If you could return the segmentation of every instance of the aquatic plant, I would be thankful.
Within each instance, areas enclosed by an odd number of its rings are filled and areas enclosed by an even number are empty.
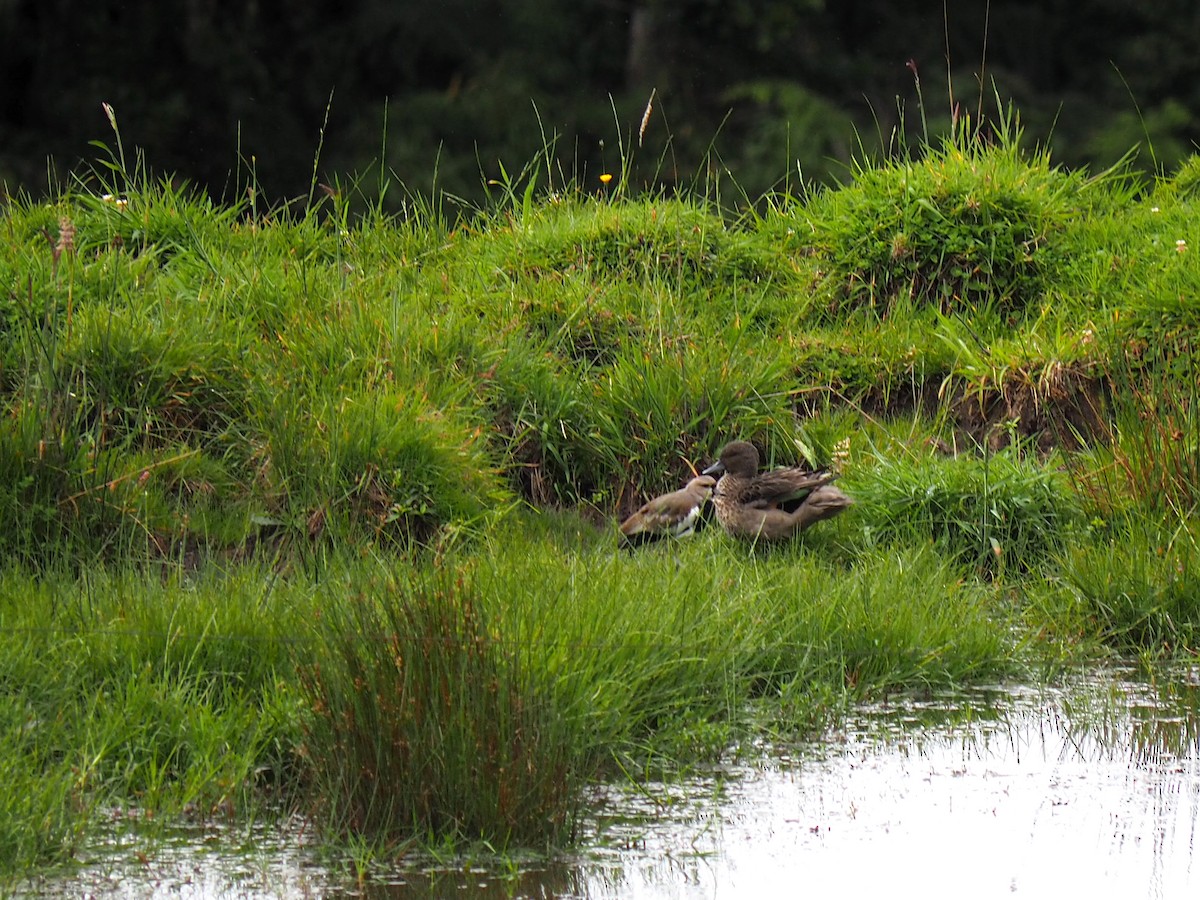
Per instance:
[[[328,595],[322,605],[319,650],[301,670],[301,683],[311,706],[302,752],[313,772],[313,797],[334,829],[346,835],[366,834],[383,841],[402,841],[417,835],[487,843],[496,848],[560,844],[572,833],[580,773],[552,697],[540,693],[483,609],[468,582],[450,570],[438,569],[404,577],[384,576],[347,593]]]

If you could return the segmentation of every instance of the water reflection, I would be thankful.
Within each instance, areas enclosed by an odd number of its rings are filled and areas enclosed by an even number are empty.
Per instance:
[[[1170,898],[1196,896],[1200,878],[1194,871],[1200,791],[1200,678],[1189,670],[1147,681],[1125,672],[1105,673],[1053,690],[999,687],[950,696],[899,699],[859,709],[824,741],[766,749],[750,764],[638,790],[614,786],[598,792],[586,844],[572,858],[522,865],[514,872],[414,866],[377,874],[360,886],[315,863],[295,843],[262,840],[253,854],[236,852],[224,841],[166,847],[149,864],[121,865],[122,852],[101,876],[91,871],[67,884],[40,886],[60,895],[209,897],[350,896],[376,898],[483,897],[678,898],[916,894],[926,898],[971,896]]]

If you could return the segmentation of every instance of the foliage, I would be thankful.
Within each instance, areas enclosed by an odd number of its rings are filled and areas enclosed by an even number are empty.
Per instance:
[[[1099,168],[1139,144],[1139,165],[1149,171],[1168,171],[1194,146],[1197,100],[1189,89],[1194,61],[1176,35],[1189,33],[1198,13],[1186,4],[1088,3],[1078,12],[1001,0],[977,8],[916,11],[876,0],[846,8],[820,1],[561,6],[541,0],[511,0],[503,5],[413,0],[400,5],[359,3],[336,9],[308,0],[294,3],[284,17],[271,7],[194,8],[182,20],[171,8],[140,16],[109,0],[72,10],[60,5],[0,7],[0,33],[12,35],[0,72],[7,89],[0,182],[53,192],[61,175],[46,160],[69,168],[104,126],[100,103],[113,104],[160,165],[228,200],[241,199],[249,183],[272,204],[309,195],[327,172],[357,172],[373,189],[398,180],[426,195],[479,196],[481,177],[496,178],[498,160],[528,159],[553,134],[561,150],[555,161],[592,187],[601,171],[616,171],[617,140],[637,134],[641,162],[629,172],[638,185],[687,186],[698,170],[731,170],[749,198],[775,185],[782,171],[825,183],[851,163],[855,130],[886,148],[898,132],[930,139],[966,110],[983,112],[990,76],[1015,95],[1036,133],[1051,134],[1066,165]],[[910,110],[921,100],[922,82],[930,101],[924,129]],[[648,129],[638,127],[652,89],[657,101]]]
[[[497,848],[561,843],[572,830],[578,765],[556,709],[532,688],[492,622],[487,621],[469,585],[452,581],[454,573],[434,572],[405,583],[391,579],[367,585],[367,592],[330,597],[324,606],[317,658],[302,671],[302,682],[313,711],[303,749],[316,777],[315,791],[337,829],[388,841],[426,832],[444,838],[485,841]]]
[[[902,459],[880,459],[874,467],[846,481],[862,511],[870,539],[886,543],[928,540],[953,558],[992,578],[1008,573],[1039,572],[1068,539],[1080,518],[1080,506],[1063,479],[1047,468],[1021,460],[1012,448],[1000,454],[939,459],[931,456]]]
[[[897,690],[998,678],[1097,650],[1189,653],[1196,647],[1193,572],[1196,234],[1191,165],[1141,194],[1121,169],[1089,180],[1062,172],[1002,134],[996,144],[945,145],[902,163],[864,164],[859,182],[811,199],[773,194],[757,213],[731,218],[711,199],[618,189],[601,196],[559,180],[538,194],[548,157],[496,185],[494,205],[451,218],[436,204],[352,213],[348,187],[332,186],[301,212],[247,201],[227,210],[113,152],[99,196],[84,185],[47,203],[10,199],[0,241],[0,510],[6,517],[0,595],[0,771],[16,788],[0,806],[0,871],[60,862],[94,839],[101,810],[151,822],[300,811],[337,840],[394,848],[418,841],[547,847],[569,842],[587,785],[732,753],[767,723],[776,738],[827,724],[840,704]],[[613,524],[648,495],[678,486],[734,436],[756,441],[766,463],[833,467],[856,505],[783,547],[751,549],[710,527],[690,540],[617,554]],[[873,236],[897,179],[913,185],[977,258],[979,285],[948,270],[943,245],[914,245],[912,268],[890,275],[891,232]],[[882,310],[855,310],[847,259],[875,266]],[[989,200],[990,225],[963,213],[975,192]],[[1028,226],[1037,235],[1035,259],[1015,254]],[[1059,447],[1036,430],[1049,420]]]
[[[928,306],[945,314],[966,312],[977,318],[993,317],[1007,323],[1037,303],[1056,275],[1057,260],[1056,238],[1065,228],[1087,182],[1051,166],[1048,153],[1024,154],[1015,135],[1004,135],[993,145],[965,128],[961,138],[945,141],[919,158],[857,169],[853,183],[839,190],[826,190],[797,215],[797,228],[822,255],[828,267],[829,313],[835,316],[866,309],[881,319]]]

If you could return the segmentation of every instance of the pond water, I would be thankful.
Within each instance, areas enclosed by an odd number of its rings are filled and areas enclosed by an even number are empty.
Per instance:
[[[1095,673],[1052,690],[1000,687],[951,695],[898,699],[857,709],[835,732],[809,744],[765,748],[753,761],[669,783],[599,791],[583,845],[567,859],[522,863],[505,872],[464,863],[375,871],[362,883],[320,863],[294,829],[181,832],[143,859],[136,843],[115,842],[93,864],[67,878],[30,885],[39,895],[109,897],[371,897],[675,898],[914,895],[926,898],[1055,897],[1175,898],[1200,896],[1200,669],[1145,679],[1126,671]]]

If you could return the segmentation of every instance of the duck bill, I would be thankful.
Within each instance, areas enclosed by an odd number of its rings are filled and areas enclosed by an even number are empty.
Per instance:
[[[724,474],[726,470],[724,464],[718,460],[700,473],[703,475],[718,476]]]

